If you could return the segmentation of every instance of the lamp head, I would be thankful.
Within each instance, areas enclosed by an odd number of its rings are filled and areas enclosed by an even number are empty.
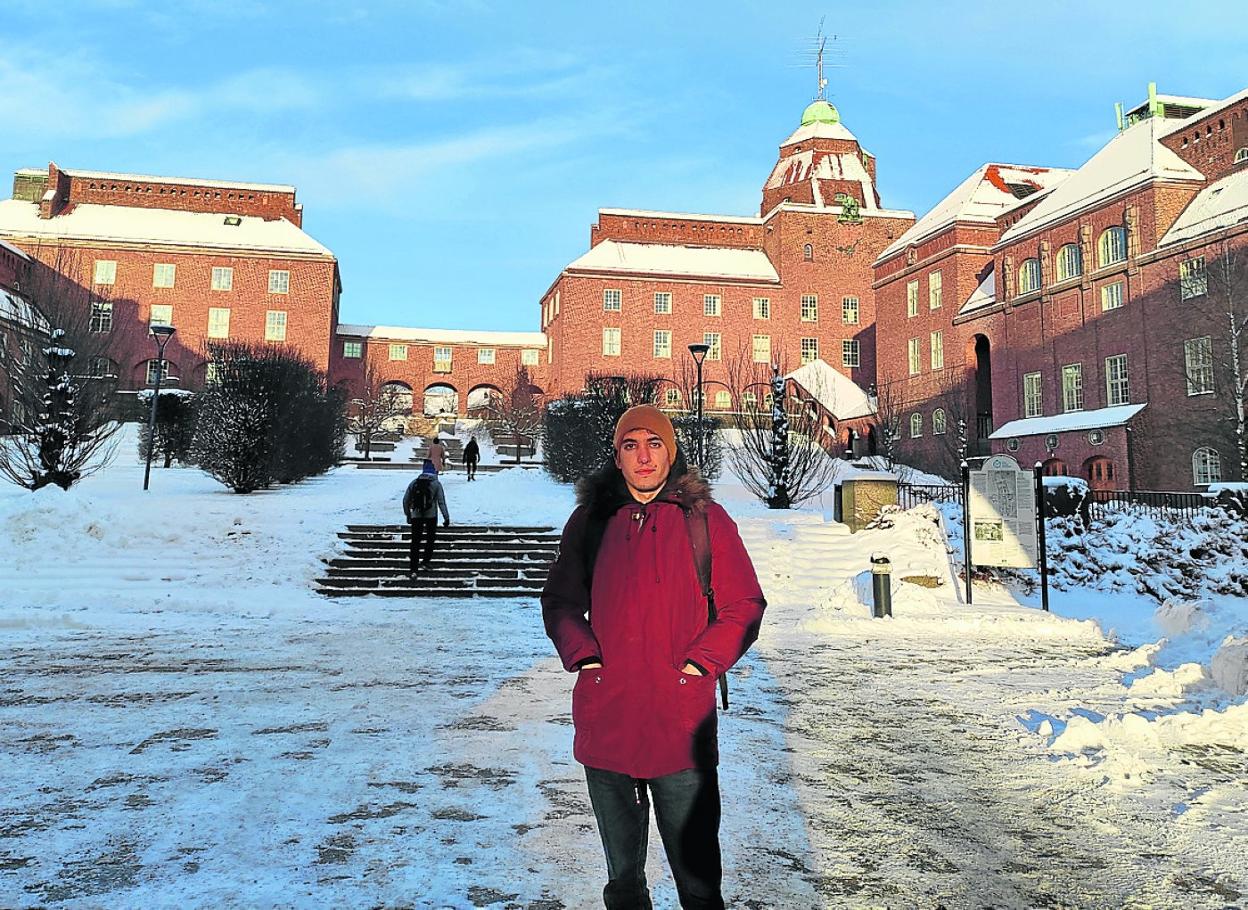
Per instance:
[[[695,343],[688,345],[688,349],[697,364],[701,365],[710,349],[709,345],[702,343]]]
[[[161,344],[165,343],[176,331],[175,326],[164,324],[152,324],[149,330],[150,334]]]

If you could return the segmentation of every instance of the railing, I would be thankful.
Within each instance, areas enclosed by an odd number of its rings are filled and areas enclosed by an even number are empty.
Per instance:
[[[1217,506],[1217,501],[1197,492],[1094,490],[1089,492],[1089,513],[1091,518],[1101,518],[1111,511],[1129,509],[1154,517],[1173,516],[1177,514],[1189,516],[1203,509]]]
[[[900,483],[898,487],[898,504],[903,509],[909,509],[921,505],[934,502],[953,502],[961,506],[963,502],[963,490],[960,484],[943,484],[939,485]]]

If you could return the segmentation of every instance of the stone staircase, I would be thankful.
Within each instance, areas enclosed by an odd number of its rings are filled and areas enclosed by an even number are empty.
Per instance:
[[[463,468],[463,442],[457,438],[446,438],[441,440],[447,446],[447,461],[446,466],[448,470],[454,468]],[[420,466],[429,455],[429,448],[427,443],[423,443],[414,449],[411,460]]]
[[[431,568],[413,578],[408,575],[410,528],[405,525],[351,525],[337,536],[344,542],[344,552],[326,560],[326,575],[317,580],[319,593],[334,597],[370,595],[401,597],[537,597],[544,586],[550,565],[558,551],[560,533],[556,528],[541,526],[465,526],[439,527]]]

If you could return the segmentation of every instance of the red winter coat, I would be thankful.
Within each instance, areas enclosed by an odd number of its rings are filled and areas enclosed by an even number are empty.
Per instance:
[[[612,466],[579,491],[579,505],[565,526],[560,551],[542,594],[544,624],[566,669],[572,671],[588,660],[601,658],[602,668],[579,670],[573,693],[574,755],[584,765],[647,779],[697,767],[714,767],[718,762],[716,699],[718,677],[729,669],[756,640],[765,602],[751,562],[732,519],[710,498],[708,486],[693,473],[671,480],[661,495],[645,506],[630,498],[619,471]],[[712,624],[697,575],[682,507],[706,511],[712,556],[712,583],[718,615]],[[586,532],[594,514],[604,532],[593,571],[592,592],[586,583],[584,565]],[[708,672],[700,678],[680,671],[687,660]]]

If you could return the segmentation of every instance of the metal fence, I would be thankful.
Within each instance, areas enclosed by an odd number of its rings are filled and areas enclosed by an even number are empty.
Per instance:
[[[1104,518],[1111,511],[1128,510],[1153,517],[1191,516],[1201,510],[1218,506],[1217,501],[1200,493],[1171,491],[1115,491],[1098,490],[1089,492],[1089,516],[1094,519]]]
[[[898,504],[903,509],[908,509],[928,503],[939,502],[953,502],[961,506],[963,502],[963,490],[960,484],[944,484],[940,485],[899,483],[898,488]]]

